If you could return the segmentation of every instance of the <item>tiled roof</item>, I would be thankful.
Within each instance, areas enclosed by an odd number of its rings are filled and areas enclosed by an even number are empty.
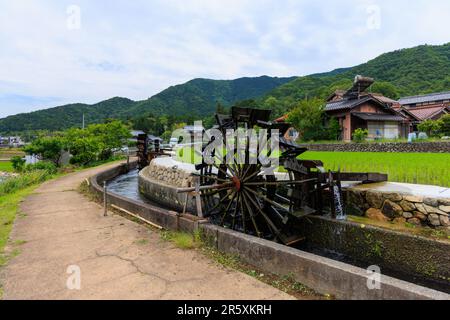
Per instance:
[[[363,120],[370,121],[403,121],[407,119],[399,115],[382,114],[378,113],[355,113],[357,112],[351,114]]]
[[[438,106],[436,107],[432,107],[412,108],[408,109],[408,113],[409,112],[421,120],[425,120],[430,119],[434,116],[447,109],[450,113],[450,108],[443,106]]]
[[[399,101],[402,105],[416,104],[421,103],[438,101],[445,100],[450,100],[450,91],[447,92],[435,93],[424,95],[414,96],[401,98]]]
[[[360,99],[345,99],[328,103],[326,106],[325,111],[335,111],[340,110],[351,109],[359,105],[372,99],[374,98],[368,96],[367,97]]]

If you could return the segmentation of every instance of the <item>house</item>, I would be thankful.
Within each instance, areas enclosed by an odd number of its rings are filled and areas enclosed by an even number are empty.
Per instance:
[[[446,114],[450,114],[450,92],[443,92],[441,93],[436,93],[402,98],[399,100],[399,104],[396,108],[399,113],[410,118],[412,123],[413,131],[418,131],[417,125],[426,120],[437,120]]]
[[[25,144],[21,137],[17,136],[10,136],[8,137],[0,137],[0,145],[11,147],[21,147],[25,145]]]
[[[369,130],[369,138],[376,139],[376,138],[395,139],[400,137],[406,138],[410,131],[410,118],[398,112],[395,108],[400,106],[398,102],[378,94],[373,94],[366,91],[374,83],[373,79],[356,75],[353,87],[346,91],[337,91],[328,98],[325,110],[326,114],[337,119],[341,127],[341,140],[347,141],[351,141],[353,132],[359,128]]]

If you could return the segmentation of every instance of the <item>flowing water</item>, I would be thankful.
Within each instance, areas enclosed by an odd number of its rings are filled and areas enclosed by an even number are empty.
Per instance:
[[[343,208],[341,193],[339,187],[335,185],[333,188],[333,192],[335,204],[336,218],[338,220],[346,220],[347,218],[344,211],[344,206]]]
[[[139,171],[135,169],[129,172],[129,173],[121,175],[108,182],[107,185],[108,192],[115,193],[130,199],[149,204],[154,204],[150,200],[146,199],[139,191],[138,181],[138,177]]]

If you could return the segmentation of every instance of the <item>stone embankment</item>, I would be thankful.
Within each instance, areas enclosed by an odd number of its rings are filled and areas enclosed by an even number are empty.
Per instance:
[[[446,227],[450,226],[449,218],[450,212],[450,199],[442,198],[435,198],[411,195],[393,192],[383,192],[368,190],[349,189],[346,194],[348,210],[353,214],[364,215],[369,218],[380,221],[392,221],[402,223],[408,223],[419,226]]]

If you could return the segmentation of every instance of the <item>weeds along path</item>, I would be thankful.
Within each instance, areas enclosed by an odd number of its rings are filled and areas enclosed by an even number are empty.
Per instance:
[[[114,214],[104,217],[102,208],[76,191],[81,183],[85,179],[109,167],[117,165],[117,163],[78,172],[44,183],[20,205],[21,214],[16,218],[9,243],[19,252],[1,271],[0,280],[3,286],[3,299],[258,299],[292,299],[292,297],[247,275],[222,267],[195,250],[182,250],[170,243],[161,239],[159,233]]]

